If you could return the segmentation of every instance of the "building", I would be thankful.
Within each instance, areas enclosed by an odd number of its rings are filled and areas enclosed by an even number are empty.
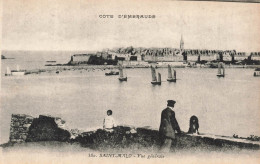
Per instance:
[[[221,55],[223,55],[223,61],[232,61],[232,56],[230,52],[225,52]]]
[[[256,53],[258,52],[252,52],[251,55],[251,60],[259,60],[260,62],[260,52]]]
[[[181,34],[180,47],[180,52],[183,52],[184,48],[184,44],[183,37]]]
[[[71,56],[71,62],[88,62],[90,57],[90,56],[94,56],[96,54],[75,54]]]
[[[180,55],[184,56],[183,57],[183,60],[186,61],[187,61],[187,53],[184,52],[184,44],[183,37],[181,34],[180,47]]]
[[[130,58],[131,54],[124,54],[112,52],[107,53],[110,55],[111,55],[111,59],[114,60],[123,60],[130,61]]]

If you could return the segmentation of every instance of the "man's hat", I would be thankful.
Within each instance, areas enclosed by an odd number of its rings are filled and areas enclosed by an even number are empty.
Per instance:
[[[167,106],[175,107],[174,106],[174,104],[177,102],[173,100],[168,100],[167,103],[168,103]]]

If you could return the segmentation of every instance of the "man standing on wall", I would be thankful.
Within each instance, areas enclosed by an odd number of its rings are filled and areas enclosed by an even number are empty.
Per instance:
[[[176,132],[181,133],[181,131],[177,121],[175,117],[175,112],[173,111],[174,105],[177,102],[173,100],[168,100],[167,103],[167,108],[162,111],[161,116],[161,122],[159,130],[159,132],[162,143],[161,151],[164,152],[169,152],[172,144],[172,142],[176,142],[175,137],[175,131],[178,131]]]

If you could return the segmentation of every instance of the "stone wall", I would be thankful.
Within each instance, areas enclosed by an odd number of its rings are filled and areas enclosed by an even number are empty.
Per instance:
[[[102,129],[98,129],[94,131],[86,132],[81,132],[76,129],[70,130],[65,125],[65,121],[60,118],[51,116],[41,115],[37,118],[34,118],[30,116],[21,114],[13,114],[11,120],[10,139],[9,143],[22,142],[54,141],[68,142],[75,142],[79,143],[84,147],[88,147],[95,150],[104,151],[110,149],[118,150],[125,149],[137,150],[143,148],[149,151],[155,151],[159,150],[162,141],[157,130],[152,129],[121,126],[116,127],[112,133],[106,131]],[[180,149],[209,150],[221,150],[248,149],[253,149],[260,150],[260,145],[259,138],[255,138],[258,140],[250,140],[247,138],[232,137],[212,135],[202,134],[199,135],[195,134],[182,133],[176,135],[176,141],[175,148]]]
[[[162,139],[159,134],[158,130],[149,129],[145,128],[138,128],[122,126],[117,126],[112,133],[108,132],[101,129],[91,132],[84,132],[82,133],[72,141],[80,143],[82,147],[87,147],[101,152],[106,151],[121,151],[124,149],[128,149],[133,151],[137,151],[144,150],[148,152],[158,152],[160,149],[162,143]],[[259,150],[260,146],[260,143],[237,138],[228,137],[211,135],[200,135],[183,133],[181,134],[176,134],[176,138],[172,146],[173,149],[183,150],[206,151],[219,151],[240,150],[244,149]]]
[[[34,118],[31,116],[23,114],[12,114],[11,118],[10,131],[10,142],[24,142],[27,138],[29,130],[29,126],[30,127],[32,123]]]

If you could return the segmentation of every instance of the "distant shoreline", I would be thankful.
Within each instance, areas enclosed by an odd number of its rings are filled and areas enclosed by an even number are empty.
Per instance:
[[[118,66],[116,65],[77,65],[59,64],[52,64],[54,65],[49,64],[51,65],[46,65],[46,68],[42,69],[40,69],[26,70],[26,75],[31,74],[38,74],[42,72],[61,71],[80,70],[92,70],[99,69],[103,70],[118,69]],[[240,65],[232,65],[230,66],[226,66],[226,69],[238,68],[241,69],[251,69],[260,68],[260,65],[246,65],[248,66]],[[172,68],[177,68],[196,69],[215,69],[217,68],[203,67],[198,66],[196,67],[187,67],[180,65],[174,65],[176,66],[172,66]],[[132,66],[124,66],[125,69],[131,69],[150,68],[150,66],[138,65],[134,65]],[[160,68],[166,68],[169,66],[167,65],[158,65],[155,67]]]

